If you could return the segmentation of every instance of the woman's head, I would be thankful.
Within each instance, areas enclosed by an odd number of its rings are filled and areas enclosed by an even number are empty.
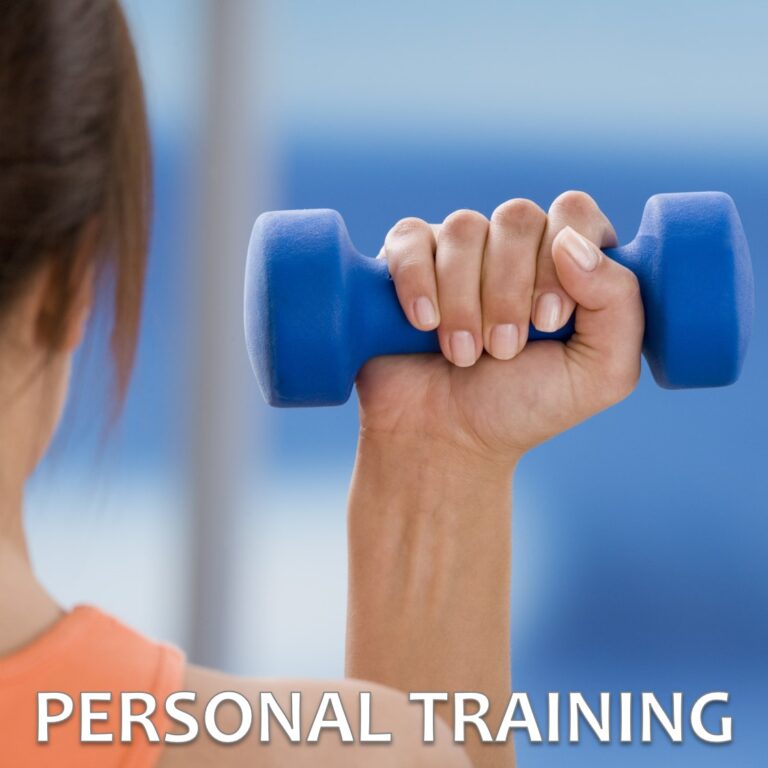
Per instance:
[[[112,339],[118,397],[124,393],[133,358],[138,327],[147,248],[150,195],[150,156],[142,88],[132,43],[118,0],[4,0],[0,39],[0,345],[13,332],[35,344],[64,371],[81,334],[90,303],[91,285],[103,275],[114,289]]]

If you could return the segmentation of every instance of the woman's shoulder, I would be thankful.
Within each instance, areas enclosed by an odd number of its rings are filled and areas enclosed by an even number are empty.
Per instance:
[[[383,686],[353,679],[321,680],[281,678],[245,678],[189,664],[175,647],[153,641],[112,616],[90,606],[79,606],[66,614],[30,644],[0,659],[0,720],[5,734],[3,752],[13,765],[90,768],[118,766],[172,768],[214,765],[218,768],[331,766],[341,768],[364,765],[368,768],[395,766],[465,768],[469,765],[462,749],[451,743],[449,729],[438,720],[435,724],[436,744],[423,744],[423,710],[403,693]],[[389,735],[389,743],[380,743],[382,735]]]
[[[10,734],[3,744],[4,756],[16,757],[9,764],[64,767],[71,765],[79,767],[120,765],[130,750],[133,766],[154,765],[161,746],[144,737],[125,744],[121,731],[124,693],[140,692],[153,701],[161,701],[184,684],[184,654],[171,646],[153,641],[111,616],[92,606],[79,606],[66,613],[54,624],[28,644],[0,658],[0,719],[4,733]],[[170,721],[163,709],[158,711],[153,723],[166,731]]]

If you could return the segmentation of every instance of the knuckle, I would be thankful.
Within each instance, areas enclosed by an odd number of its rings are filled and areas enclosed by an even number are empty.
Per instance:
[[[391,228],[386,237],[386,241],[399,238],[407,237],[425,232],[431,232],[429,225],[424,220],[417,217],[407,217],[400,220]]]
[[[448,300],[447,301],[441,297],[440,305],[444,320],[444,325],[464,328],[474,328],[480,324],[480,309],[479,302],[468,297],[459,296]]]
[[[391,277],[399,283],[416,281],[415,280],[420,278],[423,273],[424,266],[424,262],[412,253],[407,253],[394,258],[389,261],[389,270]]]
[[[585,192],[578,190],[569,190],[560,194],[552,203],[552,209],[556,209],[563,214],[566,218],[577,219],[583,219],[594,215],[599,212],[599,208],[593,198]]]
[[[621,401],[630,395],[636,387],[639,380],[640,372],[639,358],[635,364],[630,364],[624,359],[609,364],[603,376],[603,391],[608,405]]]
[[[494,210],[491,219],[492,223],[519,235],[541,227],[546,219],[546,214],[537,204],[530,200],[523,198],[514,198],[503,203]]]
[[[451,236],[460,237],[467,237],[484,232],[488,223],[487,219],[480,213],[476,211],[467,209],[460,209],[448,215],[445,220],[441,232]]]
[[[512,296],[496,294],[483,299],[483,317],[484,323],[489,325],[504,322],[515,322],[519,324],[527,324],[531,311],[531,299],[529,295]]]
[[[482,292],[482,302],[484,311],[488,310],[495,315],[502,314],[506,316],[528,316],[533,296],[533,288],[532,281],[528,283],[520,281],[495,280],[484,282]]]
[[[539,293],[552,290],[556,291],[560,290],[561,286],[557,274],[555,265],[551,255],[540,256],[537,264],[537,268],[534,292]]]
[[[630,303],[635,303],[639,304],[641,301],[641,296],[639,282],[634,273],[627,269],[622,267],[618,272],[614,284],[614,297],[616,301],[623,304]]]
[[[550,253],[540,256],[537,263],[534,285],[534,294],[538,296],[543,293],[552,292],[562,292],[562,287],[559,279],[554,261]]]

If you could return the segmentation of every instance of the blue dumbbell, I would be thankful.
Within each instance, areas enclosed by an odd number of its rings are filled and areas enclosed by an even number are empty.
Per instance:
[[[356,374],[368,359],[382,355],[438,352],[437,333],[416,330],[408,322],[400,306],[385,261],[363,256],[353,247],[342,219],[336,211],[322,209],[263,213],[255,223],[249,247],[245,283],[245,331],[249,357],[266,401],[275,407],[338,405],[349,399]],[[647,319],[643,351],[658,384],[667,388],[715,387],[730,384],[738,378],[751,332],[754,299],[751,263],[745,234],[732,198],[721,192],[659,194],[648,199],[637,236],[629,244],[605,252],[638,276]],[[530,339],[567,339],[573,331],[572,322],[554,334],[543,334],[531,328]]]

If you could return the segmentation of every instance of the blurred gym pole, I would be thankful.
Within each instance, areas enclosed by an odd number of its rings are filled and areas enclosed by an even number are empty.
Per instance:
[[[193,324],[189,384],[186,421],[190,442],[188,475],[189,511],[192,518],[188,644],[190,662],[226,669],[233,666],[237,620],[232,593],[239,553],[238,530],[243,513],[246,477],[251,488],[258,469],[252,466],[253,451],[245,450],[251,434],[259,429],[257,408],[246,409],[253,380],[244,349],[242,318],[243,269],[251,225],[263,202],[267,164],[259,161],[264,138],[260,135],[259,105],[263,96],[262,79],[263,3],[259,0],[205,0],[204,67],[208,79],[203,89],[201,153],[198,164],[199,176],[191,262],[198,271],[191,283],[196,291],[188,315]]]

